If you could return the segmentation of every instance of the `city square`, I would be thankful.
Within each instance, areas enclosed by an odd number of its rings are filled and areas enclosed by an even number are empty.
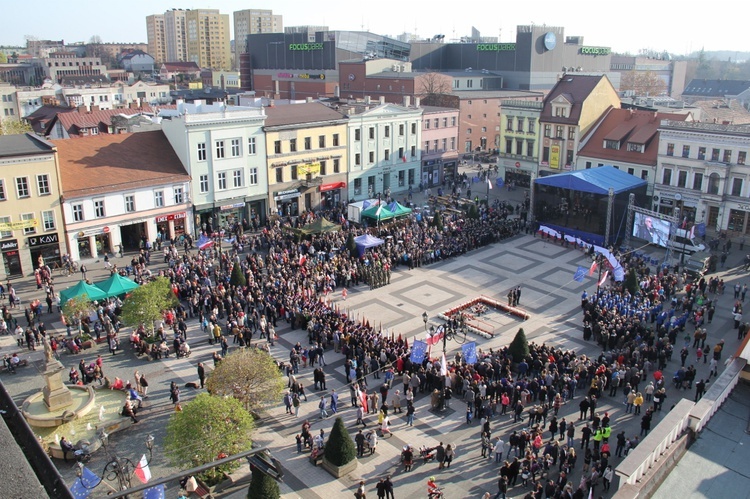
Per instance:
[[[329,296],[333,306],[382,329],[384,335],[403,336],[412,345],[414,340],[424,340],[429,327],[444,324],[438,315],[480,297],[505,303],[508,290],[521,286],[522,294],[518,307],[530,315],[527,320],[494,311],[483,318],[494,328],[492,339],[468,333],[466,341],[475,341],[478,352],[506,347],[519,329],[523,328],[530,343],[544,344],[595,358],[601,351],[594,342],[582,340],[581,295],[585,291],[592,295],[596,288],[596,274],[578,282],[572,278],[579,266],[588,267],[592,259],[582,250],[562,246],[547,238],[522,233],[514,237],[437,263],[409,270],[402,266],[394,271],[389,285],[371,290],[365,285],[350,288],[345,301],[339,288]],[[415,426],[407,428],[404,414],[391,414],[391,435],[380,439],[375,454],[360,458],[357,470],[337,480],[310,462],[309,452],[298,453],[294,439],[304,421],[310,421],[312,433],[330,432],[334,418],[320,419],[317,402],[321,393],[312,389],[312,367],[300,368],[297,379],[305,384],[309,401],[302,401],[298,418],[284,412],[282,401],[264,410],[254,436],[254,444],[268,447],[281,462],[285,473],[281,489],[283,498],[311,498],[351,494],[363,479],[370,493],[380,478],[391,475],[397,497],[425,495],[427,479],[433,475],[448,497],[481,497],[485,492],[496,493],[499,465],[481,456],[481,425],[478,419],[466,424],[466,403],[455,397],[445,410],[431,410],[429,394],[415,394]],[[171,467],[162,451],[166,420],[174,412],[167,389],[173,380],[181,387],[197,380],[196,364],[203,362],[210,374],[213,353],[220,349],[209,344],[196,319],[188,320],[188,337],[192,351],[190,357],[145,361],[135,356],[127,341],[128,328],[122,329],[123,349],[110,357],[104,344],[76,355],[64,354],[60,358],[65,368],[75,367],[82,358],[90,361],[102,354],[105,376],[131,380],[136,369],[148,377],[151,387],[138,423],[110,437],[110,445],[119,454],[136,459],[145,452],[144,439],[149,433],[155,437],[154,458],[150,464],[154,478],[179,472]],[[356,409],[350,405],[342,355],[326,350],[327,391],[334,389],[342,394],[338,413],[353,436],[357,434]],[[405,472],[398,460],[404,445],[434,447],[440,442],[456,445],[456,458],[450,468],[439,470],[435,461],[424,463],[417,459],[413,471]],[[37,370],[43,355],[39,350],[26,354],[32,364],[4,382],[18,404],[44,384]],[[614,433],[639,434],[639,420],[626,413],[622,395],[602,398],[596,411],[609,414]],[[736,349],[731,329],[732,292],[719,298],[713,323],[709,327],[710,343],[725,339],[730,350]],[[284,362],[295,343],[308,344],[308,333],[279,320],[277,329],[278,339],[270,349],[273,357]],[[506,443],[511,432],[527,428],[527,422],[513,423],[512,417],[498,416],[491,419],[493,437],[500,436]],[[728,288],[741,281],[740,254],[734,254],[734,264],[721,272]],[[559,416],[577,422],[582,390],[560,409]],[[33,282],[26,280],[14,283],[23,304],[40,294]],[[54,335],[66,334],[57,314],[41,317]],[[89,264],[89,279],[96,280],[109,274],[102,261]],[[75,466],[55,461],[69,486],[76,481]],[[98,451],[87,465],[96,472],[105,464],[107,454]],[[12,335],[0,337],[3,353],[19,350]],[[518,203],[523,193],[497,190],[492,195]],[[244,497],[246,484],[227,488],[226,497]],[[672,404],[681,396],[692,398],[695,390],[669,390]],[[462,345],[452,340],[447,345],[446,358],[451,361]],[[79,275],[54,279],[59,288],[76,283]],[[530,490],[519,485],[509,490],[509,497],[521,497]],[[367,376],[369,391],[377,390],[383,380]],[[186,388],[182,390],[183,404],[200,391]],[[376,414],[366,416],[367,429],[378,427]],[[676,371],[680,362],[676,355],[664,374]],[[432,347],[431,358],[440,359],[442,343]],[[165,265],[154,261],[151,269],[154,273]],[[708,367],[698,364],[699,375],[703,377]],[[107,491],[103,485],[94,491],[94,497]],[[400,378],[397,374],[392,389],[400,387]],[[246,464],[236,475],[248,474]],[[576,486],[581,471],[573,471]],[[618,490],[616,479],[610,491]],[[176,491],[171,483],[167,491]]]

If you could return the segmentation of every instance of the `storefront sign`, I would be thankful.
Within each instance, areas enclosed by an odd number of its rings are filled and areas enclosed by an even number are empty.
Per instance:
[[[344,182],[338,182],[334,183],[326,184],[320,186],[320,192],[325,192],[333,190],[341,189],[346,188],[346,183]]]
[[[750,205],[746,204],[738,204],[736,209],[743,211],[750,212]]]
[[[516,43],[501,43],[499,44],[477,44],[476,49],[478,51],[516,51]]]
[[[159,216],[155,219],[156,223],[162,223],[168,221],[174,220],[178,220],[186,218],[186,212],[182,212],[178,213]]]
[[[313,163],[309,163],[298,166],[298,172],[303,175],[320,175],[320,162],[315,162]]]
[[[59,242],[58,234],[56,232],[55,234],[51,234],[36,236],[32,236],[27,238],[28,246],[33,247],[46,245],[55,244]]]
[[[274,200],[279,201],[297,198],[301,195],[297,189],[292,190],[281,191],[274,193]]]
[[[238,202],[230,205],[224,205],[220,207],[220,211],[225,211],[244,207],[246,203],[242,202]]]
[[[323,43],[303,43],[299,44],[289,44],[289,51],[305,51],[322,50],[324,47]]]
[[[550,159],[549,164],[551,168],[559,169],[560,155],[560,145],[552,145],[550,149]]]
[[[290,78],[308,79],[321,80],[325,80],[325,74],[321,73],[317,73],[313,74],[309,73],[300,73],[298,74],[282,72],[283,73],[277,73],[277,78],[285,78],[292,79]]]
[[[607,47],[596,47],[584,46],[580,48],[581,54],[596,55],[609,55],[611,52],[611,48]]]
[[[38,219],[30,219],[14,222],[8,222],[0,223],[0,231],[8,231],[24,229],[35,227],[38,227]]]
[[[18,250],[19,246],[17,240],[13,239],[14,240],[9,240],[0,242],[0,251],[4,252]]]

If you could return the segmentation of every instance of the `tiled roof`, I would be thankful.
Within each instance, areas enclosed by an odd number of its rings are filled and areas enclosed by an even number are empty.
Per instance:
[[[658,149],[658,128],[662,119],[682,121],[686,119],[686,115],[612,108],[607,114],[579,152],[579,157],[588,157],[600,159],[613,163],[623,162],[646,165],[656,165]],[[627,143],[644,144],[645,148],[644,152],[628,151]],[[615,140],[620,142],[619,149],[604,148],[604,140]]]
[[[181,61],[179,62],[167,62],[163,63],[163,65],[167,71],[179,71],[183,70],[194,71],[200,71],[200,67],[196,63],[192,61],[188,62]]]
[[[58,149],[62,188],[66,197],[71,198],[135,189],[151,186],[185,182],[189,180],[189,176],[162,131],[153,131],[130,134],[105,134],[73,140],[57,140],[52,142]]]
[[[35,136],[29,132],[24,134],[4,135],[0,135],[0,157],[26,156],[40,154],[48,154],[52,151],[53,145],[45,140]]]
[[[741,125],[746,124],[750,124],[750,112],[746,109],[737,101],[732,99],[728,102],[713,100],[702,100],[693,102],[693,106],[700,108],[701,112],[701,121],[705,122],[723,124],[723,123]]]
[[[72,134],[76,134],[75,128],[79,129],[99,127],[100,123],[106,126],[111,126],[111,116],[122,115],[130,116],[145,113],[151,114],[153,111],[149,105],[144,105],[140,108],[136,109],[123,108],[125,109],[116,109],[93,111],[60,113],[57,118],[68,133]]]
[[[40,134],[47,135],[48,133],[48,125],[53,122],[53,121],[58,114],[62,114],[70,112],[76,112],[75,108],[64,107],[60,106],[47,106],[45,105],[36,110],[25,118],[35,132]]]
[[[579,122],[583,103],[604,77],[600,75],[574,75],[566,74],[557,83],[546,97],[544,101],[545,104],[540,117],[540,121],[547,122],[575,124]],[[572,104],[570,115],[566,117],[553,116],[552,106],[550,103],[559,96],[562,96]]]
[[[750,88],[750,81],[742,80],[710,80],[693,78],[686,86],[682,94],[683,96],[708,97],[723,97],[727,95],[737,95]]]
[[[267,117],[265,124],[266,128],[274,126],[292,125],[297,124],[336,120],[341,120],[345,119],[345,115],[320,103],[315,102],[311,103],[290,104],[271,107],[266,107],[265,110]]]

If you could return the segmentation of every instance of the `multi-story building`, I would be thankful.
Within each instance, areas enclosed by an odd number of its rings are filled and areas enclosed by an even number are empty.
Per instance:
[[[223,104],[207,104],[201,101],[190,104],[179,101],[175,109],[162,110],[162,130],[193,180],[190,195],[195,215],[195,231],[212,230],[255,219],[260,223],[266,222],[268,187],[266,161],[266,144],[263,131],[263,126],[267,118],[262,107],[227,106]]]
[[[657,167],[653,198],[655,211],[684,219],[688,222],[705,223],[707,230],[725,231],[744,236],[750,233],[750,188],[748,158],[750,151],[750,130],[743,126],[664,120],[658,128],[660,135]]]
[[[360,200],[372,198],[378,194],[395,194],[407,192],[409,187],[416,188],[420,182],[423,124],[423,108],[397,105],[386,102],[382,97],[378,104],[371,107],[366,97],[365,106],[354,109],[349,113],[348,133],[349,153],[349,199]]]
[[[167,47],[165,31],[165,14],[154,14],[146,17],[147,33],[147,52],[153,56],[156,63],[161,63],[167,61]]]
[[[185,222],[191,220],[189,192],[190,178],[161,130],[134,134],[104,135],[76,140],[61,140],[53,143],[57,146],[61,176],[63,208],[65,219],[65,238],[73,260],[96,258],[101,254],[117,252],[121,244],[124,250],[137,250],[146,241],[155,241],[160,231],[165,238],[176,238],[186,232],[192,232]]]
[[[234,44],[235,62],[234,67],[239,68],[240,54],[247,52],[247,43],[246,39],[248,35],[263,33],[280,33],[284,32],[282,15],[274,15],[272,10],[260,9],[246,9],[233,12],[234,30]]]
[[[691,120],[690,115],[662,113],[629,109],[611,108],[595,127],[581,142],[577,156],[575,170],[610,165],[644,180],[648,181],[647,193],[652,196],[656,174],[657,158],[659,144],[659,126],[662,120],[682,121]]]
[[[307,37],[307,42],[315,42],[315,33],[318,32],[329,31],[329,27],[322,25],[302,25],[298,26],[284,27],[284,33],[287,34],[304,33]]]
[[[96,57],[79,57],[73,52],[53,52],[48,55],[50,56],[43,59],[43,63],[47,78],[51,79],[53,82],[58,83],[66,76],[107,76],[107,67],[101,63],[101,59]]]
[[[539,122],[543,105],[542,101],[522,100],[515,99],[501,101],[500,132],[498,158],[498,174],[506,182],[522,187],[530,187],[538,166],[538,158],[540,130]]]
[[[546,97],[540,118],[540,126],[542,130],[542,138],[540,142],[539,174],[543,176],[558,173],[562,170],[571,170],[575,162],[580,139],[591,129],[609,108],[620,108],[620,100],[616,91],[606,76],[566,74],[555,86]]]
[[[677,61],[666,57],[658,58],[615,54],[611,56],[610,69],[612,73],[620,73],[621,92],[629,96],[649,96],[654,97],[664,93],[677,98],[682,95],[686,82],[687,60]],[[661,84],[657,83],[657,79]]]
[[[61,210],[62,194],[55,145],[30,133],[24,134],[0,136],[0,216],[0,251],[2,258],[0,269],[0,280],[32,274],[40,263],[40,256],[48,265],[60,260],[61,255],[67,251],[62,232],[65,225]]]
[[[271,106],[265,109],[268,117],[264,128],[267,154],[269,207],[274,214],[295,216],[304,211],[334,206],[347,201],[347,118],[342,113],[317,102]]]
[[[8,83],[0,83],[0,120],[9,118],[14,119],[18,119],[20,115],[18,104],[18,100],[16,96],[16,87]]]
[[[220,13],[218,9],[196,9],[185,11],[185,31],[187,43],[187,56],[186,60],[195,62],[199,67],[223,70],[232,70],[230,46],[230,26],[229,15]]]
[[[444,182],[450,182],[456,177],[457,171],[459,139],[459,110],[454,108],[430,106],[421,106],[423,110],[422,121],[422,128],[421,173],[419,182],[424,187],[429,187],[440,185]],[[415,107],[420,108],[420,100],[416,98]],[[404,104],[408,107],[410,98],[406,97]]]

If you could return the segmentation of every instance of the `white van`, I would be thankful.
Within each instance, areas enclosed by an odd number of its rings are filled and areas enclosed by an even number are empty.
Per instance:
[[[675,229],[675,234],[672,241],[671,239],[668,245],[674,253],[683,253],[691,256],[694,253],[705,250],[705,245],[696,241],[692,236],[692,231],[681,229]]]

